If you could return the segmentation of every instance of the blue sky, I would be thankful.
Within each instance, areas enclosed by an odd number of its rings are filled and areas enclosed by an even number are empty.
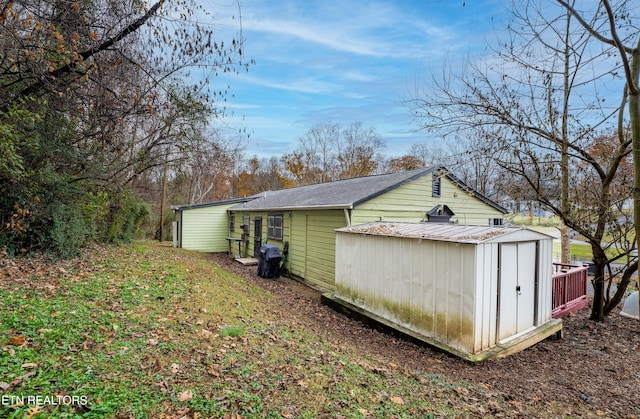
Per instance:
[[[385,155],[396,158],[408,152],[411,145],[426,140],[428,133],[416,132],[409,113],[402,101],[412,94],[418,82],[430,82],[433,73],[441,74],[443,67],[485,53],[487,42],[494,39],[493,31],[506,17],[500,0],[469,0],[341,1],[289,0],[278,1],[242,0],[241,7],[245,57],[255,60],[249,71],[227,78],[213,79],[212,83],[229,83],[233,97],[228,98],[228,110],[234,113],[225,122],[234,128],[245,128],[250,135],[245,153],[262,157],[280,156],[295,149],[298,138],[319,122],[334,122],[344,127],[358,121],[367,127],[374,127],[387,144]]]

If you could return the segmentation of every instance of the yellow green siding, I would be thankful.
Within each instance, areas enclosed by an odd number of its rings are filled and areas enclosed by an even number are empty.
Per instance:
[[[335,209],[331,210],[319,209],[272,211],[234,209],[235,221],[235,229],[230,235],[239,239],[242,235],[243,214],[249,214],[250,218],[249,236],[242,252],[242,258],[255,256],[254,247],[255,217],[262,217],[262,244],[267,243],[267,218],[269,214],[283,214],[283,240],[268,239],[269,244],[277,245],[282,251],[285,243],[289,242],[289,252],[287,256],[286,267],[290,274],[301,278],[313,285],[325,290],[333,291],[335,284],[335,229],[347,226],[347,221],[344,209]],[[361,204],[354,209],[348,211],[351,225],[377,221],[400,221],[415,222],[426,221],[426,212],[439,204],[446,204],[455,214],[452,220],[464,224],[474,224],[489,225],[489,219],[503,217],[502,213],[465,192],[444,176],[441,182],[441,197],[432,197],[432,175],[426,175]]]
[[[306,278],[307,241],[307,213],[302,211],[291,212],[291,218],[290,227],[285,234],[289,233],[290,243],[289,252],[287,264],[287,268],[290,272],[292,274],[302,278]]]
[[[283,251],[284,243],[292,241],[290,235],[292,231],[291,224],[291,215],[290,211],[274,211],[270,212],[258,211],[240,211],[236,210],[232,211],[235,217],[235,229],[230,233],[230,237],[238,238],[242,238],[243,231],[241,227],[244,221],[244,215],[249,214],[249,235],[246,244],[242,245],[241,257],[257,257],[259,247],[255,249],[255,222],[256,218],[261,218],[261,242],[260,246],[267,243],[278,246]],[[267,237],[268,214],[279,214],[283,215],[283,240],[278,240]]]
[[[352,211],[351,222],[354,225],[374,221],[396,221],[415,222],[426,221],[426,212],[430,210],[437,205],[447,205],[455,214],[450,220],[462,224],[489,225],[489,219],[498,218],[503,218],[503,214],[499,211],[459,188],[458,186],[443,176],[441,182],[441,192],[439,197],[432,197],[432,177],[427,175],[359,205]]]
[[[330,290],[334,289],[335,267],[335,229],[347,226],[344,211],[340,210],[325,210],[323,211],[315,211],[306,213],[306,240],[305,247],[306,251],[305,266],[305,280],[323,289]]]
[[[234,211],[236,227],[230,236],[240,238],[242,234],[241,226],[244,213],[250,214],[250,232],[246,249],[243,247],[242,257],[254,256],[255,217],[262,217],[262,243],[269,243],[277,246],[283,251],[285,242],[289,242],[289,252],[287,256],[286,267],[289,272],[322,289],[327,290],[333,290],[335,270],[335,229],[347,226],[344,210],[320,210],[316,211],[251,212]],[[283,241],[267,239],[267,214],[283,214]]]
[[[181,211],[181,219],[179,220],[181,231],[181,247],[187,249],[205,252],[223,252],[228,251],[228,242],[226,239],[228,231],[228,224],[227,209],[236,204],[228,204],[224,205],[219,205],[185,209]]]

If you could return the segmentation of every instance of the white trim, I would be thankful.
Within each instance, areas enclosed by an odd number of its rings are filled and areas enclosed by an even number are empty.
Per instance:
[[[538,327],[539,326],[534,325],[529,328],[510,336],[499,341],[498,340],[498,344],[503,344],[508,342],[514,339],[522,336],[530,332]]]

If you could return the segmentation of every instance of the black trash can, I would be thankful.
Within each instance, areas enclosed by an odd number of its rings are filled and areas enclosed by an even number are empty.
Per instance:
[[[280,264],[282,257],[280,250],[276,245],[266,244],[260,248],[258,262],[257,275],[266,278],[276,278],[280,276]]]

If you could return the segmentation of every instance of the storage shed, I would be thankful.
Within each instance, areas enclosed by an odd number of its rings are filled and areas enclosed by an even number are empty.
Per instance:
[[[504,356],[527,347],[554,334],[561,334],[562,322],[552,318],[552,237],[528,229],[497,226],[472,226],[449,223],[416,223],[377,222],[336,229],[336,259],[335,294],[325,297],[435,346],[472,361]]]

